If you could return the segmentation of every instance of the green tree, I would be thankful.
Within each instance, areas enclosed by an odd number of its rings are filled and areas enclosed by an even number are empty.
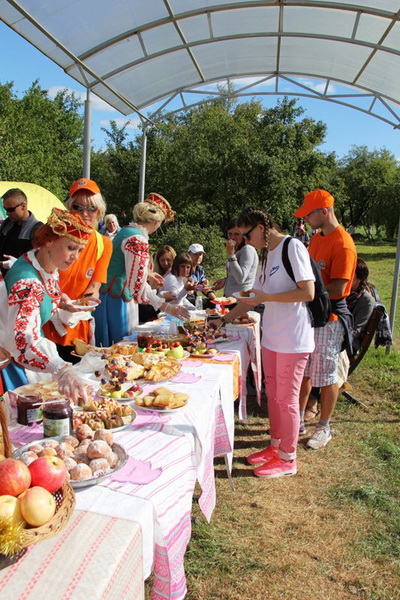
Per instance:
[[[26,181],[38,184],[50,190],[61,199],[66,196],[69,184],[82,173],[83,120],[78,113],[80,103],[74,96],[64,91],[58,93],[54,100],[50,99],[45,91],[35,81],[20,99],[14,94],[12,82],[0,86],[0,176],[2,180]]]
[[[148,130],[146,190],[157,190],[170,199],[179,218],[202,227],[215,222],[221,229],[230,218],[240,213],[244,207],[253,204],[261,205],[271,212],[276,219],[286,227],[293,221],[292,211],[300,204],[304,193],[317,186],[331,187],[337,176],[335,154],[326,155],[317,149],[324,140],[326,126],[322,123],[303,117],[304,110],[296,105],[296,101],[285,99],[272,109],[264,109],[259,101],[235,104],[224,98],[177,115],[164,116],[156,126]],[[113,151],[120,155],[127,150],[131,152],[138,150],[140,141],[137,137],[135,144],[128,148],[123,139],[119,145],[113,140]]]
[[[106,150],[92,153],[91,164],[91,177],[100,184],[103,195],[107,203],[107,212],[116,213],[124,224],[130,221],[134,204],[138,201],[138,196],[140,161],[140,143],[127,140],[126,124],[119,128],[115,121],[111,121],[109,130],[103,129],[107,135]]]
[[[371,151],[365,146],[353,146],[349,153],[340,163],[340,174],[345,186],[345,199],[343,203],[343,208],[348,218],[349,223],[354,227],[358,225],[364,225],[368,231],[373,224],[378,228],[384,225],[390,238],[393,234],[399,214],[399,190],[400,170],[394,155],[385,149]]]

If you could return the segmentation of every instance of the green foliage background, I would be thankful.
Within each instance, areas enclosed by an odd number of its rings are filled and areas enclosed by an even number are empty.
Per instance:
[[[339,160],[335,153],[325,153],[320,150],[326,136],[326,125],[307,116],[297,100],[284,98],[272,108],[265,108],[257,98],[242,104],[221,98],[182,113],[163,116],[156,125],[147,130],[146,191],[158,191],[168,198],[177,212],[176,225],[159,233],[153,241],[162,243],[165,239],[186,250],[188,242],[199,241],[207,248],[206,260],[211,267],[222,242],[221,236],[227,221],[236,216],[248,205],[258,205],[267,210],[285,230],[293,224],[293,211],[301,204],[304,194],[317,187],[328,189],[335,196],[337,213],[344,226],[362,227],[369,236],[376,232],[378,236],[392,238],[396,235],[400,206],[400,167],[394,156],[385,149],[371,151],[364,147],[353,147],[348,155]],[[22,180],[42,185],[62,199],[66,197],[69,186],[82,172],[83,144],[83,122],[78,99],[63,90],[52,101],[36,80],[21,98],[15,94],[12,83],[0,84],[0,175],[2,180]],[[92,178],[98,182],[106,199],[109,212],[115,213],[123,224],[128,223],[138,196],[142,135],[129,141],[126,128],[111,121],[105,149],[91,152]]]

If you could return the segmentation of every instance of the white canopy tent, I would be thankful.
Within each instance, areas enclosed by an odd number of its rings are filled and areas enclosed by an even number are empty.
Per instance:
[[[50,2],[43,0],[0,0],[0,16],[3,21],[41,51],[86,88],[100,97],[124,115],[136,112],[144,124],[156,120],[159,110],[182,110],[218,93],[219,86],[234,96],[271,94],[308,95],[363,111],[400,130],[400,0],[364,0],[358,3],[347,0],[328,1],[274,0],[73,0]],[[400,239],[399,235],[392,295],[391,320],[393,326],[397,297],[400,257]],[[88,100],[86,114],[86,148],[84,169],[89,173],[90,105]],[[315,90],[306,79],[319,79],[324,83]],[[332,83],[346,87],[345,92],[335,93]],[[143,152],[141,192],[144,188],[144,156]]]

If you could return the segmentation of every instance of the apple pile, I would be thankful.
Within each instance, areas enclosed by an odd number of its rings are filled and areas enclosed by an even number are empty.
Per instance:
[[[67,470],[65,464],[60,458],[53,456],[43,456],[36,459],[28,466],[18,459],[8,458],[0,462],[0,518],[9,519],[15,524],[21,523],[25,526],[38,527],[48,522],[54,515],[56,511],[56,503],[52,493],[61,488],[67,478]]]

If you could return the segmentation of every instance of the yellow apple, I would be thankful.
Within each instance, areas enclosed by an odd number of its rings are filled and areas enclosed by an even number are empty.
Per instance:
[[[19,500],[15,497],[10,495],[2,495],[0,498],[0,518],[11,519],[13,524],[25,523],[21,513],[21,509]]]
[[[34,486],[19,496],[21,507],[21,512],[23,517],[28,524],[35,527],[38,527],[48,522],[53,516],[56,510],[56,503],[52,494],[42,487],[38,486]]]
[[[184,354],[184,351],[182,346],[180,345],[175,347],[174,347],[167,352],[166,356],[171,357],[176,359],[180,359],[183,358]]]

